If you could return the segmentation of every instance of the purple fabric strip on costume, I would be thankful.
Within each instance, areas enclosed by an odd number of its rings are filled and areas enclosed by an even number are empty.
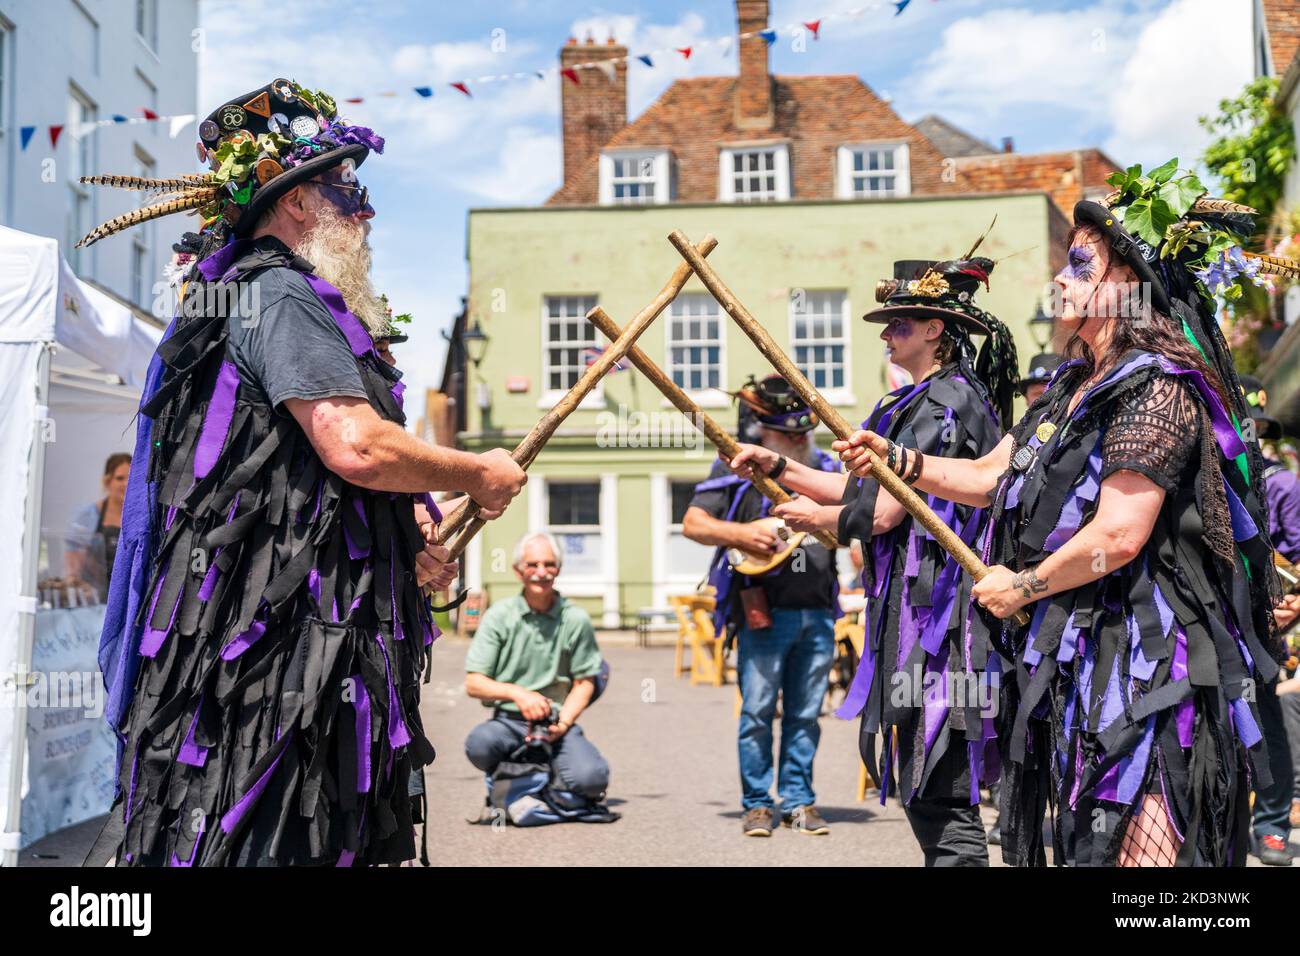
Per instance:
[[[434,523],[440,524],[443,519],[443,515],[430,493],[426,492],[422,496],[423,502]]]
[[[360,674],[355,674],[352,678],[355,691],[354,705],[357,766],[357,793],[369,793],[371,788],[371,714],[369,697]]]
[[[1176,704],[1175,719],[1180,746],[1190,748],[1193,743],[1193,731],[1195,714],[1193,700],[1188,698]],[[1188,678],[1187,657],[1187,637],[1180,624],[1178,628],[1172,659],[1170,676],[1171,682]]]
[[[1063,664],[1072,661],[1077,651],[1080,629],[1075,623],[1075,615],[1072,609],[1063,630],[1060,645],[1056,651],[1055,658],[1059,664]]]
[[[404,746],[410,742],[411,737],[403,719],[399,699],[396,692],[396,686],[388,653],[381,634],[376,633],[375,638],[379,644],[384,658],[389,697],[389,710],[388,735],[390,746],[394,749]]]
[[[362,324],[348,309],[340,292],[327,281],[313,274],[305,274],[304,278],[329,311],[344,334],[354,355],[359,357],[374,351],[373,340]]]
[[[309,571],[307,579],[307,586],[310,593],[318,605],[320,601],[320,590],[321,584],[319,570],[313,567]]]
[[[927,661],[923,683],[924,755],[928,757],[937,736],[943,726],[949,710],[948,683],[945,672],[947,664],[948,650],[946,646],[941,649],[942,653],[930,657]]]
[[[183,591],[178,591],[170,615],[167,626],[161,630],[146,626],[140,647],[140,654],[145,657],[152,658],[156,656],[174,624]],[[154,600],[155,605],[165,584],[165,573],[159,580]],[[153,606],[151,606],[150,617],[152,618]]]
[[[222,829],[226,834],[230,834],[240,821],[244,815],[258,800],[270,780],[289,745],[286,743],[257,781],[239,800],[235,805],[222,816],[220,823]],[[292,736],[292,728],[288,735]]]
[[[1157,662],[1148,660],[1142,648],[1142,639],[1135,615],[1129,615],[1126,620],[1128,637],[1130,644],[1130,673],[1133,678],[1140,681],[1148,681],[1153,676]]]
[[[876,434],[885,435],[894,415],[924,391],[930,384],[932,380],[928,378],[919,384],[914,385],[889,408],[881,417],[877,423]],[[866,428],[867,422],[864,422],[862,427]]]
[[[266,625],[264,621],[254,620],[248,630],[238,635],[222,648],[220,658],[226,662],[237,658],[262,637],[266,629]]]
[[[1098,731],[1105,731],[1123,712],[1123,698],[1120,685],[1120,659],[1118,655],[1114,659],[1104,692],[1098,726]]]
[[[220,572],[216,560],[221,555],[222,547],[218,547],[213,553],[212,560],[208,567],[198,592],[199,600],[206,601],[211,599]]]
[[[874,635],[868,633],[864,637],[864,645],[862,657],[855,673],[853,681],[840,706],[835,713],[840,719],[850,719],[861,713],[867,702],[873,681],[876,660],[873,648]]]
[[[1086,505],[1096,500],[1100,487],[1100,475],[1102,463],[1101,447],[1103,439],[1099,439],[1087,461],[1083,480],[1072,489],[1062,509],[1057,526],[1045,539],[1044,551],[1055,552],[1077,533],[1082,524],[1083,513]]]
[[[1223,484],[1228,502],[1234,538],[1236,542],[1247,541],[1254,537],[1258,534],[1258,528],[1229,482],[1224,477]]]
[[[346,868],[352,866],[356,855],[355,851],[342,850],[336,864],[336,868]]]
[[[221,365],[216,384],[204,417],[194,456],[194,475],[197,480],[201,480],[211,471],[225,443],[234,413],[236,395],[240,381],[237,367],[227,359]]]
[[[1230,701],[1230,707],[1236,732],[1243,745],[1248,748],[1252,747],[1262,739],[1262,734],[1255,720],[1248,703],[1244,698],[1238,698]]]
[[[1035,635],[1041,625],[1049,606],[1048,602],[1036,602],[1032,615],[1030,626],[1028,630],[1028,635]],[[1026,643],[1022,656],[1026,667],[1035,667],[1042,661],[1042,654],[1033,646],[1033,642],[1029,639]]]
[[[1158,360],[1162,368],[1167,374],[1187,377],[1200,393],[1209,410],[1217,440],[1226,457],[1231,460],[1245,453],[1245,447],[1218,395],[1208,384],[1200,371],[1192,369],[1184,369],[1162,356]]]
[[[346,522],[341,522],[344,532],[344,536],[349,558],[353,560],[358,560],[369,555],[369,548],[363,549],[355,543],[351,535],[348,531]],[[368,526],[362,501],[359,497],[354,497],[351,503],[363,526]]]
[[[196,857],[205,832],[205,823],[206,819],[205,815],[200,814],[198,821],[198,831],[189,856],[186,860],[181,861],[173,851],[170,863],[170,867],[191,868]]]
[[[404,408],[404,392],[406,387],[404,382],[398,381],[391,387],[390,391],[399,408]]]
[[[195,735],[199,714],[203,705],[204,695],[201,694],[190,724],[186,737],[181,747],[177,757],[178,762],[197,767],[205,766],[208,748],[196,746]]]
[[[198,265],[198,270],[203,279],[210,282],[215,280],[224,275],[233,263],[237,253],[243,246],[242,241],[236,240],[232,234],[224,246],[201,261]]]
[[[1142,735],[1134,749],[1107,770],[1094,788],[1095,799],[1117,802],[1127,805],[1133,802],[1141,785],[1149,759],[1154,733],[1154,717],[1147,717]]]

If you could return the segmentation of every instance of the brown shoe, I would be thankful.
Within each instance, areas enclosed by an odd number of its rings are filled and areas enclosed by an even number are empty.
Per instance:
[[[1300,799],[1292,799],[1291,808],[1289,818],[1291,827],[1300,829]]]
[[[796,832],[808,835],[827,835],[831,831],[828,825],[813,805],[796,808],[788,814],[783,814],[782,825],[791,828]]]
[[[772,809],[768,807],[755,807],[745,812],[742,822],[743,834],[748,837],[769,837],[775,828]]]

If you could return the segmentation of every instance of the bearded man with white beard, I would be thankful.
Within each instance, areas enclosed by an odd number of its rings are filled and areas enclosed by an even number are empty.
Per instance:
[[[494,518],[519,491],[526,477],[504,450],[478,456],[428,445],[404,431],[400,373],[377,356],[373,338],[386,328],[386,314],[370,283],[369,222],[376,214],[355,171],[384,141],[370,130],[339,120],[332,98],[283,79],[221,105],[199,125],[199,150],[212,172],[167,180],[90,176],[93,184],[171,191],[175,197],[108,222],[82,240],[89,244],[143,220],[202,206],[202,251],[181,292],[181,305],[151,364],[138,419],[135,478],[128,486],[118,558],[99,653],[108,693],[106,716],[120,740],[117,800],[87,864],[148,865],[337,865],[399,863],[416,855],[407,781],[435,755],[419,724],[419,684],[436,631],[422,586],[445,587],[455,573],[446,549],[433,544],[438,512],[429,491],[462,490]]]

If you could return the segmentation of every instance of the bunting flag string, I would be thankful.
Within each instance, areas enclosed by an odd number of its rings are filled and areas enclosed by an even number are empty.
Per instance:
[[[78,124],[69,130],[74,139],[80,139],[100,128],[110,126],[167,122],[169,138],[175,139],[182,130],[196,119],[196,114],[161,115],[154,111],[141,107],[142,116],[128,116],[121,114],[114,114],[107,118]],[[39,127],[35,125],[19,126],[20,142],[20,151],[26,151]],[[51,124],[46,127],[52,149],[56,149],[60,137],[67,124]]]
[[[847,10],[827,13],[818,18],[750,32],[732,33],[715,38],[698,40],[688,46],[657,49],[620,57],[610,57],[538,70],[486,75],[449,82],[448,86],[473,99],[472,86],[525,79],[544,80],[553,75],[579,86],[582,82],[582,71],[597,70],[609,82],[616,81],[618,65],[629,65],[635,60],[648,69],[656,69],[656,59],[675,52],[686,62],[701,48],[716,47],[723,56],[728,55],[734,42],[757,37],[771,47],[783,33],[795,37],[810,34],[814,40],[820,40],[820,31],[827,22],[838,20],[855,20],[874,10],[892,9],[894,18],[902,15],[912,0],[880,0],[874,3]],[[184,127],[196,119],[194,114],[163,115],[144,107],[139,107],[140,116],[113,114],[108,118],[80,124],[71,129],[71,135],[78,139],[99,128],[116,125],[161,122],[169,123],[169,136],[174,139]],[[376,93],[345,98],[344,103],[361,104],[371,97],[398,97],[399,90],[387,90]],[[38,125],[19,126],[20,150],[25,151],[33,138]],[[435,99],[435,86],[422,85],[409,88],[414,94],[424,99]],[[51,125],[47,127],[52,149],[56,146],[64,124]]]

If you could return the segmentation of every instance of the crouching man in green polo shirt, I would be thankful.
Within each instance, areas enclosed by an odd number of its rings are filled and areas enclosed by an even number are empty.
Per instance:
[[[556,781],[562,788],[597,802],[603,797],[609,778],[608,764],[575,722],[592,700],[603,664],[590,618],[583,609],[566,601],[554,588],[564,558],[561,546],[550,534],[535,531],[524,536],[515,547],[513,568],[523,585],[522,593],[490,606],[484,615],[466,658],[466,692],[494,709],[492,718],[476,727],[466,739],[466,754],[473,765],[489,775],[523,743],[531,724],[545,724]]]

